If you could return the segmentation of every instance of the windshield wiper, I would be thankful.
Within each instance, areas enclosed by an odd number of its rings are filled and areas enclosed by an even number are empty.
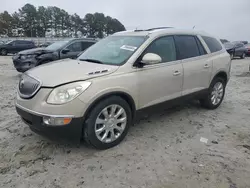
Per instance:
[[[78,59],[81,61],[93,62],[94,63],[102,64],[104,63],[100,61],[95,59]]]

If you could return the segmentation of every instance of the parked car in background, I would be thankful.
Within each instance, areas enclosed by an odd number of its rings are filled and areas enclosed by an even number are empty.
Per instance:
[[[230,42],[226,39],[220,39],[221,43],[224,43],[222,44],[227,43]]]
[[[68,40],[56,42],[52,44],[45,48],[38,48],[22,51],[17,54],[17,55],[13,56],[13,60],[14,66],[18,72],[24,72],[32,68],[42,64],[61,59],[70,58],[76,58],[79,53],[85,50],[96,42],[94,39],[70,39],[72,40]]]
[[[250,43],[246,44],[245,46],[247,50],[247,53],[246,53],[249,57],[250,55]]]
[[[233,59],[234,55],[235,48],[234,44],[230,43],[232,42],[226,42],[228,43],[224,43],[224,46],[226,50],[230,55],[230,58]]]
[[[9,53],[13,53],[11,54],[17,53],[24,50],[31,49],[36,47],[33,41],[19,40],[14,40],[3,44],[0,44],[0,55],[7,55]]]
[[[239,41],[245,45],[248,44],[248,41]]]
[[[46,47],[52,44],[52,42],[44,42],[46,43],[39,44],[38,47]]]
[[[89,48],[75,60],[70,59],[41,66],[30,70],[23,74],[20,79],[16,104],[17,112],[33,131],[53,138],[60,137],[80,143],[80,138],[84,138],[87,143],[99,149],[107,149],[120,143],[126,135],[136,116],[136,111],[144,109],[167,101],[169,106],[174,102],[180,102],[184,99],[198,99],[203,107],[210,109],[216,109],[222,103],[228,81],[230,77],[231,59],[219,40],[203,32],[187,31],[170,28],[172,29],[154,29],[120,32],[105,38]]]
[[[230,43],[224,43],[224,45],[228,53],[230,54],[231,58],[232,59],[236,57],[239,57],[243,59],[245,58],[247,53],[247,49],[243,43],[239,42],[232,42]]]

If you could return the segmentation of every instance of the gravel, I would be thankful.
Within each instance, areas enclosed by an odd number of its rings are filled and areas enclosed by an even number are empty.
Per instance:
[[[13,67],[10,56],[0,57],[0,136],[0,187],[13,188],[13,187],[24,188],[42,187],[55,188],[83,187],[88,188],[97,187],[118,188],[136,188],[140,187],[165,188],[243,188],[250,187],[250,86],[250,75],[247,71],[250,63],[250,58],[243,60],[237,59],[232,62],[232,76],[227,88],[225,99],[220,108],[213,111],[202,109],[197,102],[191,102],[187,104],[168,109],[159,109],[151,114],[144,114],[136,120],[136,124],[132,126],[125,140],[118,146],[105,151],[100,151],[86,147],[83,142],[79,148],[73,145],[51,141],[34,133],[24,124],[16,113],[15,106],[16,87],[20,76]],[[208,139],[207,143],[200,142],[201,137]]]

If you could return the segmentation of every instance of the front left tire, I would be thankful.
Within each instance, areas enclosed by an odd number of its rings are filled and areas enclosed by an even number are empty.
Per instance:
[[[84,125],[83,134],[84,139],[88,144],[93,146],[98,149],[107,149],[113,147],[117,145],[124,139],[127,134],[129,128],[132,123],[132,114],[131,109],[129,105],[123,98],[117,96],[113,96],[103,100],[98,103],[93,108],[90,112]]]

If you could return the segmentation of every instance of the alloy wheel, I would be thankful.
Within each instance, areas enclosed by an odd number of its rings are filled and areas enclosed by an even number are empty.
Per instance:
[[[97,137],[101,142],[105,143],[109,143],[113,142],[119,138],[121,136],[127,125],[127,115],[124,109],[119,105],[115,105],[115,104],[104,108],[99,114],[97,117],[95,124],[95,133]]]
[[[217,82],[214,86],[211,93],[211,101],[214,106],[218,105],[221,101],[223,97],[224,89],[223,84],[221,82]]]

